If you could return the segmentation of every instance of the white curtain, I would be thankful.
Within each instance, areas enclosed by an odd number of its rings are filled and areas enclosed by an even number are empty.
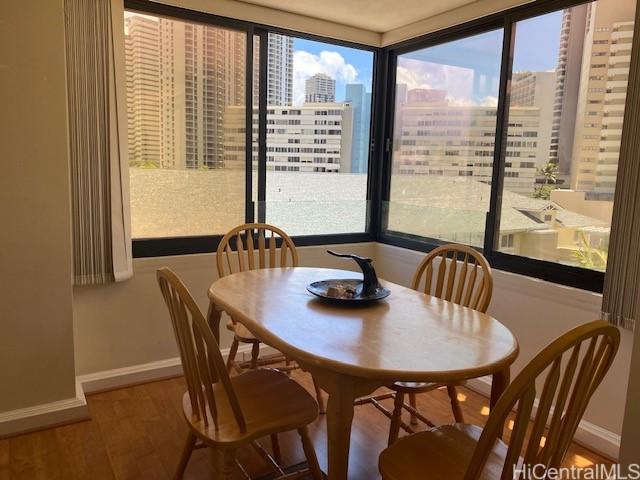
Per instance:
[[[65,0],[65,18],[71,169],[71,193],[74,253],[74,284],[79,285],[99,284],[125,280],[132,275],[127,144],[126,85],[124,59],[123,0]]]

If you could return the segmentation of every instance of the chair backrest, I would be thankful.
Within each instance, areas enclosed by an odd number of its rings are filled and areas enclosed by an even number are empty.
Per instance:
[[[179,349],[193,414],[207,426],[211,421],[218,426],[218,410],[212,386],[219,381],[226,394],[238,427],[242,432],[246,431],[246,423],[237,397],[232,385],[218,344],[208,324],[187,288],[171,269],[164,267],[157,271],[158,282],[170,314],[175,336]]]
[[[620,334],[616,327],[604,321],[595,321],[572,329],[548,345],[527,365],[507,388],[494,407],[480,437],[465,476],[465,480],[476,480],[480,477],[493,446],[503,431],[504,425],[513,409],[517,409],[500,480],[510,480],[518,478],[513,469],[540,464],[548,468],[556,468],[560,466],[591,397],[612,364],[620,342]],[[537,411],[533,410],[536,397],[536,379],[547,373],[538,400]]]
[[[259,223],[252,223],[238,226],[229,231],[222,239],[217,249],[216,260],[219,278],[235,272],[257,269],[293,266],[298,266],[298,256],[294,242],[283,230],[271,225]]]
[[[493,281],[491,268],[484,256],[474,249],[465,245],[453,244],[448,244],[436,248],[427,254],[416,270],[412,282],[412,288],[426,293],[485,313],[491,300],[493,285]],[[435,282],[433,281],[434,273],[434,261],[437,257],[441,260],[435,273]],[[460,260],[463,264],[459,264],[456,260]]]

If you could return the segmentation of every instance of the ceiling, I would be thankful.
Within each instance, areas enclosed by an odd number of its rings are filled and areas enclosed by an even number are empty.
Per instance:
[[[235,0],[237,1],[329,21],[376,32],[383,33],[459,7],[473,3],[477,0]]]

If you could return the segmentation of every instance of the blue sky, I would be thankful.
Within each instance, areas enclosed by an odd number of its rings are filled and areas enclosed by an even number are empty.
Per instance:
[[[455,101],[479,104],[491,104],[497,102],[498,86],[503,36],[503,30],[499,29],[459,40],[402,55],[399,60],[398,83],[408,83],[409,88],[425,87],[446,89],[450,97]],[[294,102],[299,103],[303,96],[304,80],[315,73],[322,71],[336,79],[336,100],[343,101],[346,83],[363,83],[367,90],[371,91],[373,56],[371,52],[320,42],[294,38]],[[562,18],[562,10],[516,23],[516,39],[513,71],[547,71],[556,69]]]
[[[450,102],[461,105],[470,104],[495,105],[497,101],[503,39],[503,30],[499,29],[401,55],[398,62],[397,82],[407,84],[409,88],[431,88],[445,90]],[[526,20],[517,23],[513,71],[544,71],[555,70],[557,64],[562,16],[561,11]]]
[[[300,89],[304,87],[302,83],[303,79],[321,71],[328,74],[336,79],[336,101],[344,101],[345,87],[346,83],[363,83],[367,91],[371,91],[373,64],[373,56],[372,52],[304,39],[294,38],[294,98],[297,90],[299,95]],[[327,51],[333,55],[326,55]],[[342,63],[339,57],[343,59]]]

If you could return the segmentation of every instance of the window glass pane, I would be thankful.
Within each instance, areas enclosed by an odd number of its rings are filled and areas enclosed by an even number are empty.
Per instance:
[[[369,154],[373,52],[366,51],[276,34],[268,34],[267,141],[266,221],[281,227],[291,235],[308,235],[365,232],[367,177]]]
[[[395,110],[390,197],[387,207],[387,230],[425,237],[483,246],[486,216],[489,208],[497,110],[503,30],[496,30],[401,55],[397,59]]]
[[[245,104],[246,34],[226,29],[130,12],[125,12],[125,34],[132,232],[133,238],[147,238],[221,234],[245,220]]]
[[[509,114],[505,177],[498,249],[503,252],[599,270],[605,270],[630,59],[635,0],[598,0],[517,23]]]

